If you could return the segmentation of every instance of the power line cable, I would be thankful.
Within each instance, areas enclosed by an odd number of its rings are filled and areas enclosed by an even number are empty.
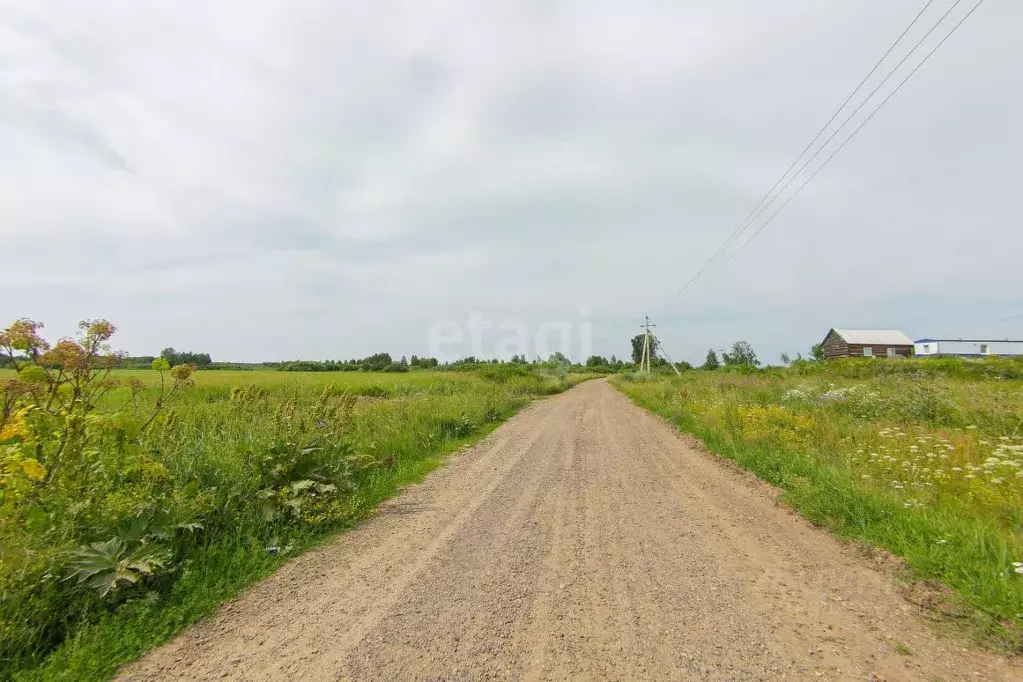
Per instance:
[[[982,326],[990,326],[996,324],[998,324],[1022,317],[1023,317],[1023,312],[1020,312],[987,324]]]
[[[756,219],[755,214],[761,210],[761,206],[774,192],[801,159],[812,147],[869,79],[877,70],[931,5],[935,0],[929,0],[883,55],[875,64],[817,133],[783,173],[726,240],[689,282],[676,294],[675,299],[682,293],[709,267],[712,262],[728,248],[748,225]]]
[[[856,87],[785,171],[740,224],[688,282],[676,293],[669,305],[679,298],[713,263],[723,253],[731,246],[796,179],[799,175],[823,150],[919,47],[924,41],[962,0],[957,0],[909,51],[900,61],[828,138],[785,184],[779,189],[779,187],[792,170],[812,147],[893,51],[935,0],[929,0]]]
[[[1019,312],[997,320],[990,321],[976,327],[974,329],[983,329],[1019,318],[1023,316],[1023,311]],[[962,329],[961,327],[952,332],[955,334],[961,333]]]
[[[881,89],[888,81],[919,48],[923,43],[956,7],[963,0],[956,0],[951,6],[889,72],[881,81],[842,122],[803,164],[789,180],[758,210],[753,218],[731,241],[730,246],[761,217],[770,205],[774,203],[797,179],[837,136],[846,126]]]
[[[953,27],[942,39],[909,73],[893,90],[822,163],[770,217],[767,221],[763,224],[726,260],[722,266],[711,275],[712,278],[726,268],[729,263],[772,222],[777,216],[806,186],[860,131],[877,113],[930,58],[980,6],[985,0],[979,0]]]
[[[918,49],[956,7],[963,0],[956,0],[952,5],[917,42],[860,103],[803,164],[796,172],[760,210],[743,232],[751,226],[769,206],[781,196],[784,192],[798,177],[837,136],[845,127],[881,89],[888,81]]]
[[[1022,317],[1023,317],[1023,311],[995,320],[989,321],[983,324],[971,326],[971,329],[978,331],[984,329]],[[961,340],[963,336],[963,326],[958,326],[947,336],[954,337],[958,336]],[[1007,336],[1005,340],[1009,340]]]

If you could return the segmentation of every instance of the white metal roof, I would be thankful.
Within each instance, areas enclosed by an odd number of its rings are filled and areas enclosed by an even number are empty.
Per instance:
[[[848,343],[856,344],[875,345],[913,345],[914,342],[902,332],[898,330],[864,330],[842,329],[834,328],[834,331]]]
[[[985,339],[969,338],[961,338],[957,339],[945,338],[923,338],[915,341],[915,343],[934,342],[952,342],[975,343],[1023,343],[1023,340],[1003,338],[1004,339],[993,339],[989,338]]]

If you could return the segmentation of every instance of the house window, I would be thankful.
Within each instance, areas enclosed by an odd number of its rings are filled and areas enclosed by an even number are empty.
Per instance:
[[[926,353],[930,353],[930,344],[924,344],[923,347],[923,351],[926,355]]]
[[[887,356],[890,357],[895,357],[897,353],[895,348],[887,348]]]
[[[989,352],[989,344],[980,344],[980,353],[983,354],[988,354]]]
[[[873,356],[872,347],[867,346],[863,348],[862,353],[863,357],[871,357]]]

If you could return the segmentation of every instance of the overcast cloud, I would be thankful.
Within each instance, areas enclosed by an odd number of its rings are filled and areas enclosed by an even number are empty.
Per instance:
[[[831,326],[899,328],[911,336],[1023,336],[1023,312],[1023,231],[1019,208],[1023,122],[1023,3],[993,0],[984,4],[861,133],[728,268],[666,304],[734,228],[923,5],[923,0],[800,1],[556,0],[203,1],[0,0],[0,323],[24,316],[45,321],[50,334],[70,333],[77,319],[106,316],[121,328],[117,345],[140,355],[171,345],[228,360],[347,357],[385,350],[397,355],[427,352],[430,325],[479,313],[492,321],[590,321],[596,353],[625,355],[644,312],[654,316],[673,356],[699,362],[708,348],[748,339],[768,362],[820,340]],[[922,21],[934,21],[954,0],[938,0]]]

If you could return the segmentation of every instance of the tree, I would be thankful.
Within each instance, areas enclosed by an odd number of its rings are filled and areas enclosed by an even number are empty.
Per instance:
[[[559,351],[560,352],[556,352],[549,357],[548,362],[552,363],[556,363],[564,365],[571,365],[571,362],[569,358]]]
[[[783,365],[788,366],[791,362],[790,356],[785,352],[780,353],[780,360]]]
[[[170,366],[190,364],[200,368],[208,367],[212,362],[210,355],[207,353],[183,352],[178,352],[172,347],[167,347],[161,351],[160,357],[166,360]]]
[[[701,368],[702,369],[711,371],[720,368],[720,363],[716,351],[712,348],[708,350],[705,361]]]
[[[757,357],[753,348],[747,341],[737,341],[733,345],[730,353],[726,352],[722,353],[723,361],[726,366],[743,366],[754,367],[759,366],[760,362]]]
[[[811,346],[810,351],[810,355],[813,360],[818,361],[822,361],[825,359],[823,347],[823,343],[816,343]]]
[[[391,356],[387,353],[376,353],[363,359],[360,364],[365,371],[383,371],[391,365],[394,364]]]
[[[632,358],[634,364],[639,365],[643,356],[643,351],[646,335],[645,333],[637,335],[631,339],[632,349]],[[656,364],[657,356],[657,350],[659,343],[655,336],[650,334],[650,355],[651,365]]]
[[[603,367],[609,365],[608,360],[602,356],[592,355],[586,361],[586,367]]]

